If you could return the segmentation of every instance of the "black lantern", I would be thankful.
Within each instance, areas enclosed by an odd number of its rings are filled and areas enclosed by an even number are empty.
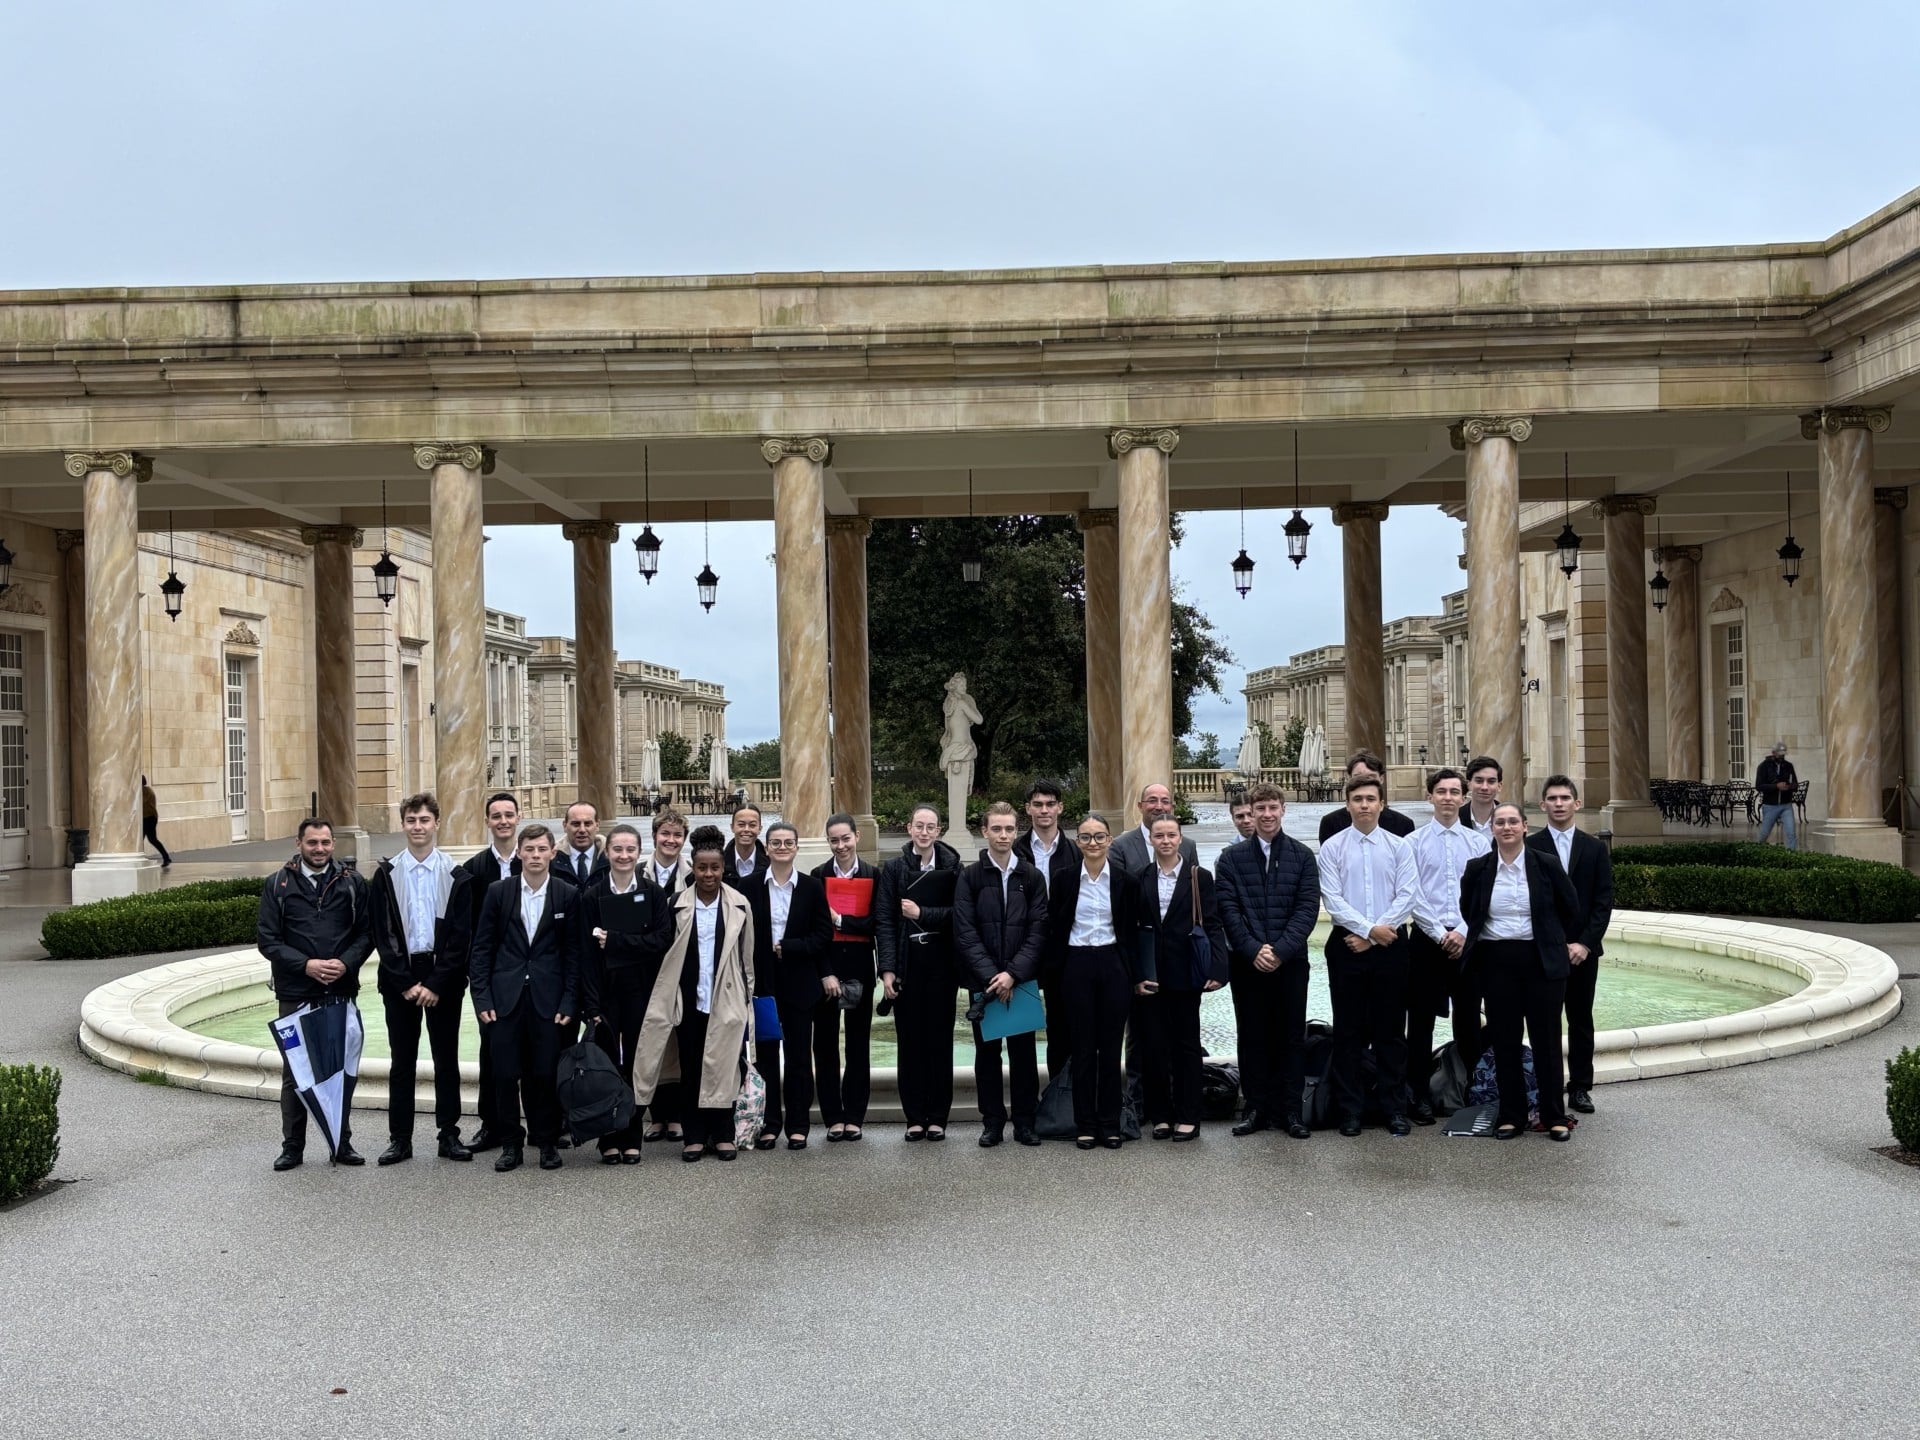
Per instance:
[[[173,515],[169,511],[169,573],[160,586],[166,613],[171,621],[177,621],[182,609],[182,601],[186,587],[185,583],[178,577],[175,560],[173,522]]]
[[[1787,533],[1785,541],[1776,553],[1781,563],[1782,578],[1790,588],[1799,578],[1804,551],[1795,541],[1792,531],[1791,504],[1791,470],[1786,473],[1786,505]]]
[[[1666,607],[1671,583],[1664,573],[1664,551],[1660,543],[1658,523],[1656,521],[1656,543],[1653,553],[1656,567],[1654,576],[1648,583],[1656,613],[1663,612]]]
[[[1239,494],[1240,518],[1240,551],[1230,565],[1235,590],[1244,599],[1251,589],[1256,562],[1250,558],[1245,547],[1245,525],[1244,488]]]
[[[1298,570],[1306,557],[1311,524],[1304,518],[1300,504],[1300,482],[1298,433],[1296,428],[1293,436],[1294,458],[1294,507],[1292,516],[1283,527],[1285,536],[1288,557]]]
[[[707,507],[703,503],[703,567],[696,577],[696,582],[698,601],[709,614],[717,600],[717,585],[720,577],[711,570],[710,561],[709,518]]]
[[[1570,524],[1570,456],[1563,454],[1563,529],[1554,544],[1559,566],[1565,576],[1571,578],[1578,569],[1581,538]]]
[[[983,558],[974,529],[973,475],[970,468],[968,474],[968,528],[961,552],[961,568],[963,582],[970,585],[981,584],[983,576]]]
[[[3,538],[0,538],[0,593],[4,593],[11,586],[11,566],[16,556],[6,546]]]
[[[370,566],[375,581],[376,593],[384,606],[389,606],[397,593],[397,585],[400,569],[390,554],[390,529],[388,523],[386,478],[382,476],[382,514],[383,546],[380,558]]]
[[[650,460],[647,447],[643,447],[643,478],[644,496],[643,531],[634,541],[639,572],[644,581],[650,585],[659,568],[659,558],[662,542],[650,526]]]

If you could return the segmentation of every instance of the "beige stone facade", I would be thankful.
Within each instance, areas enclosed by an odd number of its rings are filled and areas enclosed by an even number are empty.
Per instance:
[[[1444,754],[1448,685],[1444,644],[1435,629],[1440,617],[1410,616],[1390,621],[1382,627],[1384,721],[1383,756],[1392,766],[1418,765],[1424,757],[1436,765]],[[1310,727],[1318,725],[1326,732],[1330,765],[1338,770],[1352,747],[1347,733],[1348,677],[1345,646],[1329,645],[1294,654],[1286,664],[1250,670],[1244,688],[1248,724],[1264,720],[1279,737],[1295,715]]]
[[[671,732],[684,736],[696,754],[704,738],[712,736],[716,745],[726,745],[724,686],[684,676],[675,668],[641,660],[616,660],[613,674],[615,728],[612,742],[618,758],[616,780],[621,787],[638,784],[645,742]],[[527,662],[525,753],[533,769],[521,765],[518,784],[575,783],[579,773],[578,689],[575,644],[569,636],[531,637]]]

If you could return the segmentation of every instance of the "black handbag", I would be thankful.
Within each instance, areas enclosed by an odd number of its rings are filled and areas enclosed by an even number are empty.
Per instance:
[[[636,1108],[633,1090],[609,1056],[592,1038],[594,1027],[590,1026],[580,1042],[562,1052],[556,1070],[556,1084],[566,1126],[577,1145],[625,1129],[632,1121]]]
[[[1035,1134],[1043,1139],[1072,1139],[1077,1137],[1078,1131],[1074,1113],[1071,1071],[1064,1068],[1058,1076],[1051,1077],[1038,1103],[1035,1122]],[[1136,1103],[1132,1095],[1123,1092],[1119,1131],[1124,1140],[1138,1140],[1141,1134]]]

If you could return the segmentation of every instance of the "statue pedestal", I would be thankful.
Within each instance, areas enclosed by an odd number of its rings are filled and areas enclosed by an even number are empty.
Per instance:
[[[948,770],[948,813],[946,830],[948,842],[966,858],[958,837],[964,837],[967,832],[967,817],[966,806],[969,787],[968,777],[961,772],[972,767],[949,765]]]

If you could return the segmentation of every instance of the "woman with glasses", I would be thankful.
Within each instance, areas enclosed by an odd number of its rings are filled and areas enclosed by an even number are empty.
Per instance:
[[[1150,994],[1153,988],[1149,879],[1108,861],[1112,830],[1104,817],[1092,812],[1081,821],[1075,835],[1081,863],[1053,875],[1048,910],[1047,966],[1066,1005],[1073,1045],[1069,1063],[1078,1149],[1119,1148],[1124,1062],[1122,1042],[1132,996]]]

